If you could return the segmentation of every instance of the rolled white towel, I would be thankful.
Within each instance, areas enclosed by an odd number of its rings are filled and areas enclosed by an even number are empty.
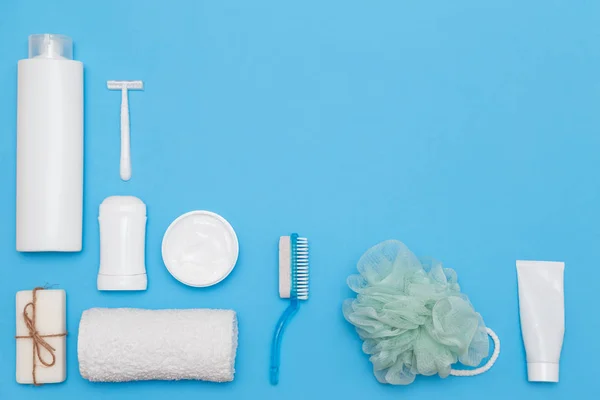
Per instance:
[[[197,309],[177,310],[161,310],[92,308],[83,312],[79,328],[78,349],[79,366],[82,377],[91,381],[104,382],[118,382],[148,380],[200,380],[218,382],[228,382],[233,380],[238,331],[236,312],[229,310]]]

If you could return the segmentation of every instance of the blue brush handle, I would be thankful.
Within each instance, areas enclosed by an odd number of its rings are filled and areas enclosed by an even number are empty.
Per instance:
[[[289,322],[299,309],[299,302],[297,298],[292,297],[289,305],[280,318],[275,330],[272,343],[271,356],[270,379],[272,385],[277,385],[279,380],[280,356],[281,341],[284,330]]]

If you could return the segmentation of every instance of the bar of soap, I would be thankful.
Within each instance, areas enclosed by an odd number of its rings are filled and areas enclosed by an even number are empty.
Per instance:
[[[66,292],[62,290],[37,290],[36,298],[35,326],[40,336],[62,334],[66,333]],[[37,384],[59,383],[66,380],[66,336],[61,337],[42,337],[46,342],[55,349],[54,353],[56,358],[55,363],[52,367],[44,366],[35,355],[36,370],[35,371]],[[33,384],[34,343],[32,338],[16,338],[16,381],[20,384]],[[33,290],[16,292],[16,336],[31,336],[23,315],[24,307],[33,300]],[[41,346],[40,352],[43,359],[47,364],[52,361],[51,354]],[[31,306],[28,310],[29,317],[33,318]]]

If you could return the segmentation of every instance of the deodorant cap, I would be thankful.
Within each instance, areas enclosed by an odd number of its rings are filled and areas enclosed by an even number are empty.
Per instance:
[[[109,196],[100,204],[100,212],[99,219],[104,215],[111,214],[133,213],[139,216],[146,217],[146,207],[142,200],[133,196]]]

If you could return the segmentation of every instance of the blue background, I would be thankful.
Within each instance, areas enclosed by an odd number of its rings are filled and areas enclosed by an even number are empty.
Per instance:
[[[352,0],[285,2],[270,0],[193,1],[73,0],[3,0],[0,5],[0,263],[0,399],[115,399],[144,398],[279,399],[520,398],[535,399],[596,398],[600,390],[597,381],[600,321],[597,312],[600,248],[600,189],[597,178],[600,165],[600,4],[596,1],[360,1]],[[490,372],[477,378],[422,378],[406,388],[378,385],[357,336],[341,315],[341,302],[351,294],[344,282],[365,249],[389,237],[402,240],[418,255],[435,257],[457,270],[464,291],[503,341],[500,359]],[[75,41],[75,58],[85,63],[85,183],[83,252],[75,254],[19,254],[15,250],[16,64],[27,55],[27,35],[47,32],[69,34]],[[76,349],[78,324],[83,309],[99,307],[185,308],[197,307],[232,308],[239,312],[240,334],[234,383],[162,382],[91,384],[79,376]],[[518,318],[515,259],[565,260],[567,328],[559,384],[528,384]],[[15,292],[49,282],[68,291],[68,378],[65,383],[37,388],[15,384]],[[202,208],[222,214],[235,227],[241,244],[238,265],[228,279],[209,289],[185,287],[169,275],[161,260],[160,243],[168,224],[183,212]],[[148,205],[147,246],[148,291],[141,293],[100,293],[95,289],[99,255],[98,206],[106,196],[131,193]],[[277,237],[296,230],[311,239],[311,296],[285,334],[281,384],[272,388],[268,382],[268,358],[272,329],[286,303],[277,296]],[[119,181],[119,93],[105,89],[108,79],[143,79],[147,90],[131,93],[133,179],[127,183]]]

